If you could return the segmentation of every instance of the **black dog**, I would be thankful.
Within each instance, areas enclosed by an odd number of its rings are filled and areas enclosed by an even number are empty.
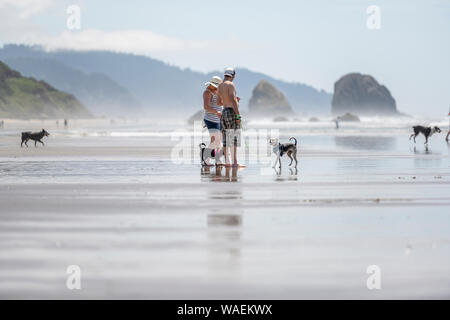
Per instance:
[[[45,136],[49,136],[49,134],[46,130],[42,129],[42,131],[33,133],[31,132],[22,132],[22,138],[21,147],[22,147],[24,142],[27,147],[29,146],[27,144],[28,140],[33,140],[35,143],[35,148],[38,141],[39,142],[44,146],[45,144],[40,140]]]
[[[442,132],[441,131],[440,128],[436,126],[432,127],[417,126],[413,126],[414,133],[410,136],[409,140],[414,137],[414,143],[416,143],[416,137],[421,133],[425,136],[426,142],[425,140],[425,144],[428,144],[428,138],[432,136],[433,134]]]

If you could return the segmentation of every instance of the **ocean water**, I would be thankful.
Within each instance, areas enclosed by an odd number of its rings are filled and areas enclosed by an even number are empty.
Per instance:
[[[165,182],[168,176],[176,176],[178,181],[204,181],[209,174],[199,175],[200,167],[198,143],[203,142],[208,143],[209,135],[199,122],[192,127],[182,122],[173,124],[169,129],[165,124],[152,121],[118,120],[71,121],[68,128],[55,127],[55,121],[31,122],[17,121],[0,131],[0,150],[6,151],[0,156],[0,183],[85,182]],[[279,137],[282,142],[286,141],[292,136],[298,140],[299,175],[291,175],[306,181],[339,181],[343,179],[378,181],[390,176],[400,179],[406,176],[420,176],[427,170],[444,171],[448,170],[450,146],[444,140],[446,119],[419,120],[412,118],[364,118],[358,123],[342,123],[337,131],[331,118],[316,122],[303,121],[279,123],[269,121],[257,121],[244,124],[242,145],[238,158],[248,167],[239,174],[240,179],[250,182],[271,182],[275,179],[283,179],[289,176],[288,158],[283,159],[283,172],[279,174],[270,169],[275,159],[267,140],[272,136]],[[30,148],[19,148],[20,132],[30,127],[35,128],[44,127],[52,134],[43,140],[48,144],[46,148],[34,148],[33,142],[29,142]],[[416,144],[409,140],[412,125],[418,123],[438,125],[443,129],[442,133],[431,137],[429,145],[425,147],[423,136],[418,136]],[[184,154],[174,154],[173,149],[184,148]],[[434,179],[434,176],[426,175],[422,179]],[[11,153],[4,150],[16,150]]]

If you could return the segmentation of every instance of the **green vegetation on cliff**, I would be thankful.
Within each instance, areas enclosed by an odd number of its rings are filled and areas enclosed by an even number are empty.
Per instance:
[[[3,118],[65,118],[63,117],[76,118],[91,117],[91,114],[86,109],[73,95],[57,90],[43,81],[38,81],[33,78],[23,77],[20,73],[9,68],[7,65],[0,61],[0,117]]]

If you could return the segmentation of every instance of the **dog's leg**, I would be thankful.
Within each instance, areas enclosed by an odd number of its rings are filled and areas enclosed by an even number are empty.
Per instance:
[[[289,152],[287,153],[288,157],[292,160],[291,161],[289,165],[290,166],[291,166],[293,161],[293,157],[291,156],[291,152]]]
[[[277,164],[279,157],[280,152],[278,151],[276,155],[276,159],[272,167],[273,168],[275,168]]]
[[[21,145],[21,149],[23,146],[24,140],[22,140]]]
[[[414,137],[414,143],[416,143],[416,138],[418,134],[415,134]]]
[[[278,155],[279,167],[281,173],[281,154],[280,156],[281,152],[279,150]]]
[[[295,165],[295,169],[297,169],[297,165],[298,163],[296,155],[297,154],[296,150],[293,154],[296,164]]]
[[[45,145],[40,139],[39,141],[44,147]]]
[[[33,140],[35,141],[35,147],[37,147],[37,140]]]
[[[276,160],[273,166],[274,169],[276,167],[278,162],[280,163],[279,167],[280,167],[281,170],[281,165],[280,155],[280,151],[278,151],[276,156],[277,156]]]
[[[423,144],[428,145],[428,136],[425,136],[425,143]]]
[[[409,140],[410,140],[416,135],[414,133],[410,135]]]

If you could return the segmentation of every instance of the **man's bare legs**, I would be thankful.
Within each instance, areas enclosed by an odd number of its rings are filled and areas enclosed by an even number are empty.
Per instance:
[[[225,164],[226,166],[230,166],[231,165],[229,155],[230,150],[231,152],[231,148],[227,146],[228,147],[224,147]]]
[[[235,145],[232,147],[224,147],[225,163],[226,166],[230,166],[232,165],[234,167],[239,166],[237,159],[237,146]],[[231,154],[231,158],[233,159],[233,163],[231,165],[230,158],[230,152]]]
[[[225,158],[227,167],[228,166],[239,167],[240,165],[238,164],[237,155],[238,141],[236,140],[241,138],[237,138],[235,130],[228,130],[226,139],[231,142],[232,146],[228,146],[226,149],[226,153]],[[232,163],[230,161],[229,152],[231,153]]]
[[[237,146],[234,144],[232,151],[233,162],[233,166],[238,166],[237,157]]]

